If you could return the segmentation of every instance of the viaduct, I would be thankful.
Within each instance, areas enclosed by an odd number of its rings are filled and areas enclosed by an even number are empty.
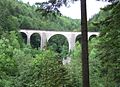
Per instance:
[[[74,48],[76,39],[78,35],[81,35],[81,32],[70,32],[56,31],[48,31],[34,30],[22,29],[18,32],[24,33],[27,37],[27,43],[28,45],[30,43],[30,39],[32,35],[36,33],[40,35],[41,39],[40,45],[41,44],[40,46],[42,47],[40,47],[41,49],[45,47],[43,46],[46,46],[46,42],[48,42],[48,41],[52,36],[57,35],[62,35],[67,39],[69,46],[69,51],[73,49]],[[97,36],[99,35],[99,32],[88,32],[88,39],[92,36],[94,35]]]

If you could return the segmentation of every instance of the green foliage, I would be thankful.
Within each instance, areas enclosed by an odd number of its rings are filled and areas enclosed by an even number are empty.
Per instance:
[[[100,73],[101,66],[99,57],[97,57],[97,55],[99,52],[97,48],[97,46],[99,42],[99,38],[95,38],[91,39],[91,41],[89,43],[89,63],[90,67],[89,65],[90,71],[90,83],[91,87],[97,87],[95,86],[100,87],[104,87],[104,83],[103,85],[104,82],[102,78],[101,77],[101,71]]]
[[[0,79],[1,87],[14,87],[12,86],[19,87],[25,87],[23,86],[30,87],[63,87],[61,86],[68,87],[81,87],[82,83],[82,73],[81,62],[82,64],[80,57],[81,59],[81,50],[80,52],[81,47],[79,43],[76,43],[76,46],[74,50],[71,55],[72,60],[71,60],[70,64],[66,65],[62,65],[61,57],[57,54],[54,52],[49,50],[41,51],[30,49],[32,48],[25,47],[21,49],[19,45],[18,44],[17,36],[16,36],[15,32],[11,32],[6,38],[7,39],[3,38],[0,42],[2,47],[0,52],[3,52],[0,54],[6,54],[4,55],[0,55],[1,68],[0,73],[2,79]],[[96,41],[96,40],[93,42],[91,42],[91,48],[90,57],[91,63],[90,61],[91,81],[91,86],[94,87],[97,85],[102,87],[101,79],[99,77],[99,60],[95,59],[95,55],[96,55],[95,50],[92,49]],[[3,44],[4,42],[5,46],[1,44]],[[7,46],[7,50],[6,48]],[[9,67],[8,65],[9,63]]]
[[[69,51],[69,46],[68,48],[69,45],[67,41],[67,38],[62,35],[58,35],[60,34],[52,36],[48,42],[48,44],[47,44],[49,49],[50,49],[60,54],[62,58],[65,58],[67,55]]]
[[[92,87],[96,87],[96,86],[100,87],[104,87],[104,82],[102,78],[101,77],[101,71],[100,73],[101,66],[99,58],[96,58],[96,57],[99,52],[100,51],[98,51],[96,46],[98,45],[99,40],[98,38],[96,39],[93,38],[89,43],[89,62],[90,76],[89,74],[90,78],[90,86]],[[81,44],[80,46],[79,42],[77,42],[74,50],[73,51],[72,53],[71,51],[71,60],[70,64],[67,65],[67,67],[69,71],[72,78],[72,84],[73,82],[72,87],[82,87],[82,68],[81,53]]]
[[[18,39],[17,41],[17,36],[15,32],[11,31],[11,32],[6,35],[8,36],[3,35],[4,38],[0,39],[0,87],[25,87],[23,86],[30,87],[63,87],[61,86],[69,87],[71,84],[71,80],[68,72],[66,68],[62,64],[62,60],[61,62],[60,56],[52,51],[49,50],[41,51],[30,49],[32,48],[25,47],[21,49],[19,43]]]
[[[32,49],[33,48],[41,49],[40,48],[41,38],[39,34],[35,33],[31,36],[30,41]]]
[[[4,1],[0,0],[0,11],[2,12],[0,15],[0,87],[25,87],[23,86],[30,87],[62,87],[62,86],[66,87],[70,87],[71,83],[71,78],[67,69],[63,64],[62,66],[61,56],[53,52],[48,50],[42,51],[34,49],[33,49],[29,46],[24,45],[20,39],[20,37],[17,32],[19,28],[29,28],[44,29],[49,30],[50,27],[51,29],[52,30],[64,30],[68,31],[74,29],[76,29],[79,25],[78,26],[79,21],[77,19],[75,23],[72,22],[75,20],[65,17],[61,16],[63,17],[57,16],[55,19],[51,14],[51,18],[46,18],[40,15],[42,14],[38,12],[35,12],[36,7],[25,4],[19,1],[13,0],[8,0]],[[65,51],[66,47],[63,46],[62,50],[65,50],[60,54],[65,55],[67,51]],[[63,25],[65,21],[66,25]],[[68,26],[71,25],[71,27]]]
[[[11,33],[6,35],[8,36],[2,38],[1,40],[0,38],[0,86],[3,87],[13,87],[12,85],[16,76],[18,75],[18,70],[16,61],[13,57],[14,53],[13,53],[15,49],[19,49],[20,46],[19,45],[17,38],[15,34],[15,32],[9,32]]]
[[[9,31],[18,29],[19,28],[26,29],[30,28],[29,29],[49,30],[64,31],[72,31],[77,29],[77,31],[80,27],[80,20],[77,20],[62,16],[56,15],[56,17],[54,17],[51,13],[49,17],[42,16],[42,13],[41,12],[37,12],[34,10],[38,9],[34,6],[30,6],[29,4],[26,4],[20,1],[13,0],[9,0],[3,1],[1,0],[0,3],[0,12],[3,12],[0,15],[0,25],[3,29],[3,31]]]
[[[69,87],[82,87],[82,68],[81,55],[81,44],[80,46],[79,42],[77,42],[74,49],[71,53],[71,60],[70,64],[67,65],[67,67],[69,71],[70,75],[72,79],[72,85]]]
[[[88,30],[93,32],[94,31],[100,31],[100,23],[106,19],[106,17],[109,17],[111,12],[111,10],[107,10],[106,8],[111,8],[111,6],[110,5],[106,6],[106,7],[101,9],[99,13],[94,15],[88,22]]]
[[[102,22],[101,25],[101,31],[100,38],[101,36],[98,48],[99,52],[98,55],[100,59],[101,67],[102,65],[101,71],[101,75],[104,81],[104,86],[109,87],[118,87],[120,86],[119,81],[120,83],[120,63],[119,65],[120,61],[120,48],[119,50],[120,46],[120,37],[119,39],[120,35],[120,14],[119,10],[120,6],[120,3],[116,3],[118,4],[115,4],[111,10],[110,19],[108,19]]]
[[[50,13],[50,17],[46,17],[42,16],[40,12],[35,12],[36,8],[35,6],[31,6],[28,4],[24,4],[23,2],[16,0],[5,0],[7,1],[0,0],[0,13],[1,11],[0,18],[0,87],[81,87],[82,85],[82,75],[81,48],[80,44],[77,41],[75,49],[71,52],[70,56],[68,54],[68,47],[65,45],[68,45],[68,42],[66,42],[64,37],[59,36],[54,39],[53,38],[49,44],[50,45],[52,50],[53,49],[59,53],[56,53],[50,50],[39,50],[33,49],[29,46],[25,45],[20,39],[20,37],[17,32],[19,28],[30,28],[50,30],[55,30],[74,31],[78,31],[79,27],[80,27],[79,22],[79,20],[75,20],[62,16],[58,16],[54,17]],[[120,28],[120,13],[119,9],[120,7],[120,3],[116,3],[109,6],[104,9],[90,20],[90,26],[89,24],[90,31],[98,31],[98,28],[100,28],[100,38],[92,39],[89,43],[89,51],[90,79],[90,83],[91,87],[119,87],[120,85],[120,53]],[[71,61],[69,64],[63,65],[61,60],[66,57],[67,56],[71,57]],[[36,38],[35,43],[33,42],[31,43],[36,45],[36,42],[40,42],[41,41]],[[35,37],[39,37],[36,34],[32,39]],[[57,41],[59,42],[54,42]]]
[[[29,64],[29,68],[28,68],[22,72],[20,78],[21,86],[32,87],[60,87],[65,86],[65,87],[70,84],[69,79],[68,71],[66,69],[61,63],[61,61],[59,61],[59,56],[58,56],[53,52],[49,50],[45,50],[47,51],[44,51],[36,56],[36,58],[32,59],[30,63]]]
[[[9,31],[16,30],[18,27],[19,26],[17,17],[15,17],[12,15],[13,7],[15,4],[14,5],[13,1],[16,2],[14,0],[10,1],[12,0],[6,0],[6,2],[1,0],[0,3],[0,13],[1,11],[0,18],[0,25],[3,29],[3,31]],[[12,5],[13,5],[13,6],[12,7]]]

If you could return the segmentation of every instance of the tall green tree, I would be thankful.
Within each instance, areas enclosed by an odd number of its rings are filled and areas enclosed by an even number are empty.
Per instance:
[[[120,48],[119,50],[120,46],[120,37],[119,39],[120,35],[120,23],[119,25],[120,19],[120,14],[119,10],[120,6],[120,2],[116,2],[109,6],[104,9],[105,11],[107,10],[111,10],[110,16],[105,19],[105,20],[100,23],[101,24],[100,27],[101,32],[100,37],[100,41],[98,47],[99,52],[98,55],[99,59],[100,57],[101,67],[102,65],[101,72],[101,77],[103,78],[104,82],[104,86],[107,87],[118,87],[120,86],[119,81],[120,83],[120,73],[119,75],[120,71],[120,64],[119,66],[120,60],[119,62],[120,58]]]

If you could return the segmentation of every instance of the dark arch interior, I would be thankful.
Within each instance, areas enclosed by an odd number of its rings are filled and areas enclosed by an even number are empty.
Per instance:
[[[93,40],[92,39],[97,37],[97,35],[92,35],[89,37],[89,41]]]
[[[81,34],[76,37],[76,42],[82,43],[81,42]]]
[[[64,57],[68,54],[69,50],[69,44],[66,37],[62,35],[58,34],[53,36],[49,39],[47,46],[49,46],[47,47],[60,54],[62,54],[60,55]]]
[[[40,45],[41,42],[41,38],[39,34],[37,33],[35,33],[31,35],[30,39],[30,43],[32,48],[38,48],[36,49],[40,48],[41,43]]]
[[[27,36],[24,32],[20,32],[22,37],[23,42],[26,44],[27,44]]]

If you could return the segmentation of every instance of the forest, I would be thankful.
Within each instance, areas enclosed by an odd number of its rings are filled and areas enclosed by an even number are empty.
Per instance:
[[[69,52],[68,49],[68,44],[65,38],[61,36],[56,36],[47,43],[47,47],[43,50],[39,49],[38,44],[39,39],[37,35],[35,35],[30,39],[34,39],[31,45],[25,43],[23,35],[18,31],[21,29],[32,29],[54,31],[80,31],[80,19],[73,19],[57,14],[52,14],[44,15],[42,11],[40,11],[36,5],[29,5],[29,3],[26,4],[19,0],[0,0],[0,87],[82,87],[82,72],[81,49],[81,42],[79,37],[75,44],[75,48]],[[118,0],[117,2],[113,2],[109,5],[101,9],[99,13],[93,16],[88,22],[88,31],[94,32],[100,32],[99,37],[91,38],[88,43],[89,47],[89,65],[90,87],[120,87],[120,30],[120,3]],[[70,62],[64,65],[62,61],[68,57],[72,58]]]

